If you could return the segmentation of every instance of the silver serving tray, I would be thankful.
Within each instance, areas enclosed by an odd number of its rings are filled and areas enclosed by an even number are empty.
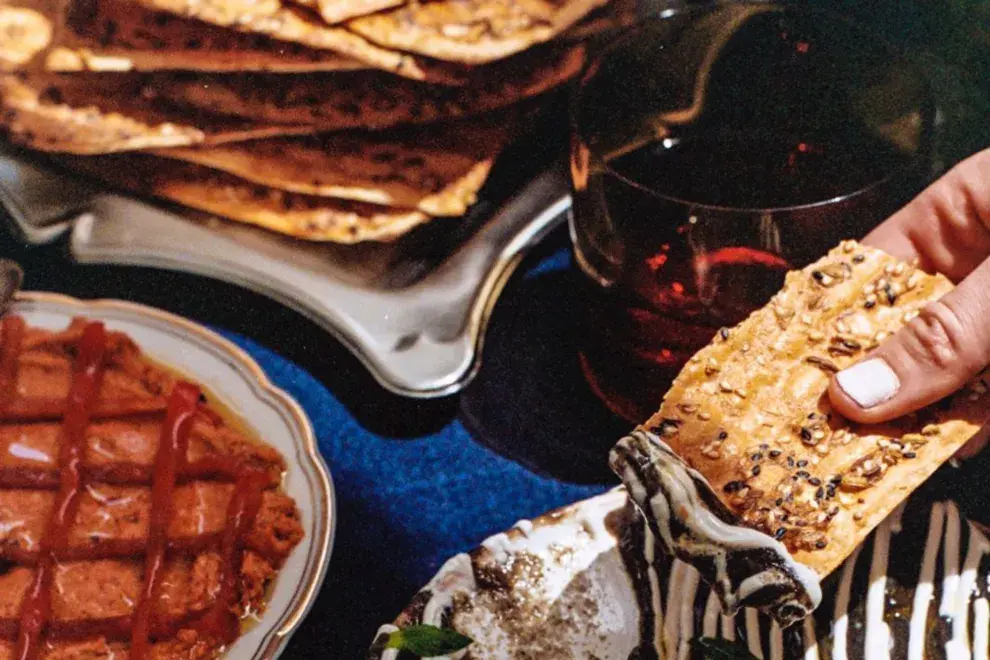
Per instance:
[[[437,220],[392,243],[349,246],[308,243],[168,205],[151,203],[113,193],[61,173],[14,146],[0,140],[0,201],[17,234],[29,244],[44,244],[67,236],[70,254],[79,263],[136,265],[180,270],[228,281],[264,294],[304,314],[347,346],[385,388],[402,395],[425,398],[447,395],[461,390],[477,372],[485,327],[497,297],[523,254],[563,220],[570,206],[565,173],[551,168],[529,181],[518,193],[495,205],[483,200],[466,219]]]

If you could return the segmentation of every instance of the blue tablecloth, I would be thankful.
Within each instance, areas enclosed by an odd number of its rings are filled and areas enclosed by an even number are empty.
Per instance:
[[[434,432],[416,437],[387,438],[366,429],[328,388],[302,368],[248,338],[220,330],[253,356],[276,384],[296,398],[311,419],[335,483],[337,499],[337,533],[328,575],[318,604],[290,647],[286,657],[357,658],[370,641],[378,624],[392,619],[449,556],[469,549],[488,536],[506,528],[519,520],[601,492],[605,485],[569,483],[531,470],[475,440],[459,418]],[[527,298],[527,285],[567,267],[567,254],[557,251],[530,264],[526,278],[508,291],[508,300]]]

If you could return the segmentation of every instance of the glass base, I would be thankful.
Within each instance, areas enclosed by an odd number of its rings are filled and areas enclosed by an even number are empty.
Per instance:
[[[578,356],[581,371],[592,393],[608,407],[613,413],[634,424],[641,424],[659,410],[663,398],[677,374],[678,370],[668,370],[625,368],[620,373],[601,368],[584,352],[579,352]]]

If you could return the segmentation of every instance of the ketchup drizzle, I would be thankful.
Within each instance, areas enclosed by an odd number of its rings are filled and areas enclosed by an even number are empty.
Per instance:
[[[172,514],[172,498],[180,468],[185,463],[188,447],[189,434],[200,397],[200,387],[187,382],[178,382],[171,392],[166,418],[161,430],[151,487],[151,507],[145,565],[143,588],[134,617],[131,635],[130,660],[142,660],[148,653],[150,646],[149,638],[152,612],[163,575],[166,551],[168,543],[167,533]]]
[[[25,330],[25,322],[20,316],[10,316],[4,317],[0,323],[0,409],[6,408],[16,395],[18,370],[18,360]]]
[[[94,322],[86,324],[80,341],[62,427],[59,461],[60,469],[60,485],[45,534],[41,541],[41,557],[32,582],[27,591],[21,610],[14,657],[20,660],[30,660],[38,655],[40,638],[51,616],[51,600],[52,582],[56,561],[56,554],[66,548],[69,527],[75,516],[81,490],[81,465],[86,429],[102,383],[104,355],[106,350],[106,332],[102,323]]]
[[[151,504],[143,589],[134,615],[105,623],[115,639],[127,634],[129,627],[131,660],[142,660],[150,653],[150,636],[159,634],[152,619],[169,546],[168,528],[173,512],[172,496],[179,481],[205,476],[236,479],[234,493],[228,505],[226,523],[219,540],[220,567],[219,588],[212,606],[198,619],[181,625],[229,644],[239,636],[240,621],[237,613],[239,567],[243,557],[243,541],[258,515],[264,490],[274,484],[272,474],[227,457],[205,457],[192,465],[187,462],[188,439],[200,397],[199,386],[181,381],[172,390],[151,476]],[[42,634],[70,633],[51,623],[53,582],[58,558],[69,554],[68,533],[77,513],[84,478],[93,478],[83,464],[86,427],[99,411],[97,400],[103,378],[107,339],[103,323],[87,323],[78,344],[69,395],[65,401],[58,460],[59,474],[5,472],[0,480],[14,487],[58,487],[52,513],[39,544],[35,575],[25,595],[17,625],[14,659],[33,660],[40,654]],[[0,320],[0,412],[5,410],[16,395],[18,361],[26,325],[20,317],[10,316]],[[119,476],[121,482],[141,481],[148,478],[124,470]]]
[[[246,468],[236,482],[234,494],[227,508],[227,520],[220,543],[221,567],[220,588],[213,604],[204,616],[192,626],[196,630],[229,643],[235,640],[239,633],[239,619],[233,610],[236,606],[239,566],[242,556],[241,540],[252,526],[260,508],[264,488],[269,482],[269,476],[264,472]]]

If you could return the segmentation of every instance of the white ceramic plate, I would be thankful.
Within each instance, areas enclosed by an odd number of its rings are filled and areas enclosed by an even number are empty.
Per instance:
[[[335,520],[334,494],[328,470],[318,451],[310,422],[298,404],[283,391],[271,384],[262,370],[249,356],[233,344],[203,327],[181,318],[150,307],[113,300],[84,301],[47,293],[20,293],[12,306],[12,311],[23,316],[30,325],[54,329],[64,328],[74,316],[103,320],[108,328],[124,332],[137,342],[145,354],[201,383],[224,405],[239,415],[248,428],[283,454],[289,466],[284,481],[284,490],[297,501],[306,536],[288,557],[274,585],[268,607],[256,625],[250,627],[227,652],[226,657],[247,660],[269,660],[278,656],[310,607],[322,582],[331,551]]]
[[[483,542],[477,550],[450,559],[393,624],[382,625],[368,658],[395,660],[397,652],[383,648],[387,632],[419,622],[452,627],[476,641],[458,658],[505,659],[685,660],[695,658],[690,641],[701,635],[735,639],[754,656],[771,660],[913,660],[945,658],[952,660],[986,660],[990,651],[990,542],[978,526],[965,520],[954,503],[914,497],[878,528],[839,570],[823,582],[824,601],[812,617],[784,631],[753,610],[744,610],[733,618],[723,616],[714,597],[693,568],[661,556],[649,570],[645,558],[653,549],[643,543],[643,519],[628,504],[624,489],[617,489],[518,525]]]

